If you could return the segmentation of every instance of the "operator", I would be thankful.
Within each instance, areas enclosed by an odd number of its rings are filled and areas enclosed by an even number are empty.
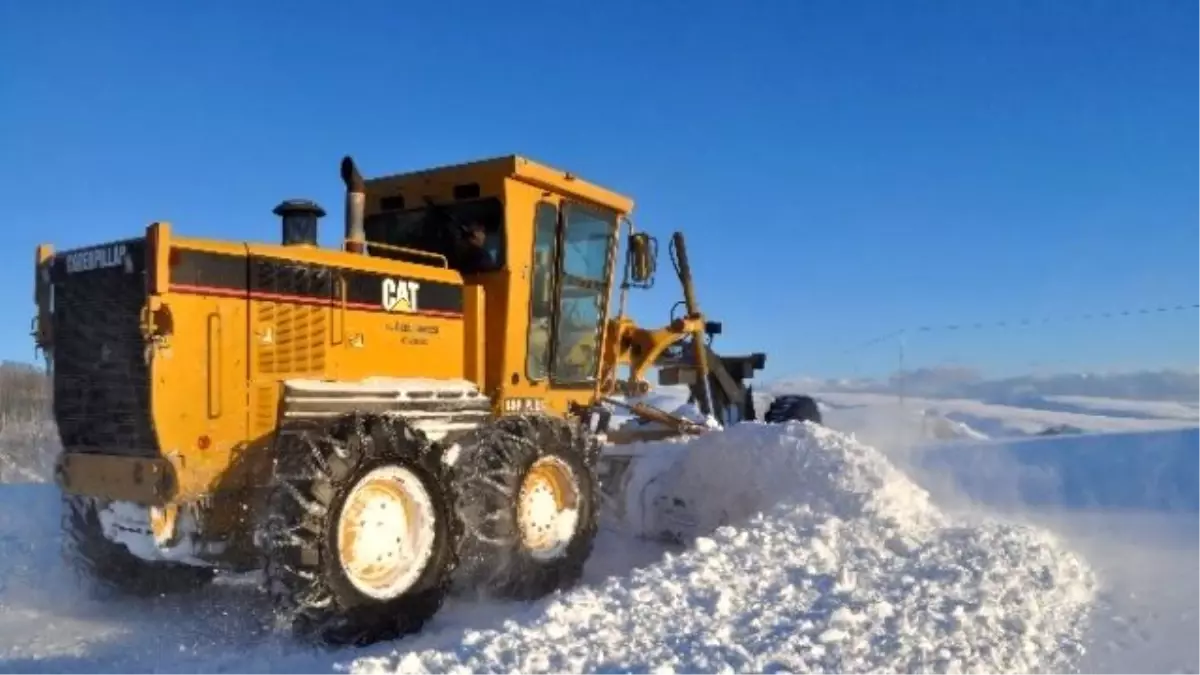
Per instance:
[[[459,271],[463,274],[479,274],[494,271],[498,268],[491,254],[486,248],[486,227],[477,220],[472,220],[466,228],[465,247],[459,259]]]

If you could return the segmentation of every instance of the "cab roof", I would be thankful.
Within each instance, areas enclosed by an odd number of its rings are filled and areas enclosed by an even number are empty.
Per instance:
[[[433,179],[441,176],[502,175],[555,192],[566,194],[610,208],[624,214],[630,213],[635,205],[631,198],[580,178],[570,172],[560,170],[519,155],[507,155],[407,172],[375,177],[364,180],[369,188],[372,184],[405,182],[422,178]]]

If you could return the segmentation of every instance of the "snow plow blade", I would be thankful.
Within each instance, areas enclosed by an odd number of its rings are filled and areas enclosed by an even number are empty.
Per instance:
[[[705,416],[693,405],[685,404],[672,413],[646,403],[607,398],[602,402],[631,413],[632,419],[603,435],[598,464],[601,492],[601,506],[609,521],[629,534],[676,543],[687,541],[709,530],[718,503],[737,504],[755,500],[755,495],[715,495],[711,498],[681,486],[694,440],[733,433],[736,438],[739,420],[725,427],[711,416]],[[783,395],[772,402],[769,418],[762,423],[772,426],[800,423],[822,424],[817,402],[809,396]]]
[[[602,449],[598,461],[602,508],[609,520],[631,534],[673,542],[683,541],[696,533],[697,521],[685,502],[668,496],[663,489],[665,482],[687,450],[688,442],[702,435],[719,431],[723,428],[710,417],[706,425],[644,403],[629,403],[609,398],[603,401],[631,412],[641,423],[627,424],[604,435]]]

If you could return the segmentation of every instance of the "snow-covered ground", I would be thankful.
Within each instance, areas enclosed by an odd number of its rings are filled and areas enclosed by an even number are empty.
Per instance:
[[[1200,417],[1196,402],[1168,401],[1148,401],[1089,396],[1044,396],[1044,401],[1062,406],[1070,406],[1079,411],[1086,411],[1097,415],[1120,416],[1183,420],[1195,424]]]
[[[1197,434],[1187,418],[1121,428],[1126,432],[1017,438],[1064,421],[1053,415],[1030,422],[1033,413],[980,403],[985,428],[1010,430],[1010,438],[995,439],[946,415],[951,409],[885,398],[826,401],[826,423],[842,433],[799,425],[780,427],[750,424],[701,438],[682,451],[668,442],[652,448],[672,470],[643,494],[688,503],[691,518],[649,518],[632,503],[623,518],[609,517],[580,587],[530,605],[453,599],[421,635],[359,650],[313,651],[277,634],[254,579],[227,580],[192,597],[100,605],[84,597],[57,560],[57,499],[46,485],[0,485],[0,672],[185,671],[393,672],[430,671],[812,671],[1200,672],[1197,573]],[[701,534],[688,545],[670,545],[633,536],[639,531]],[[670,411],[679,407],[678,392],[660,392],[652,402]],[[1090,431],[1114,431],[1107,416],[1072,425]]]
[[[1036,409],[953,399],[898,399],[895,394],[849,394],[821,394],[826,423],[882,448],[950,512],[968,518],[975,512],[1050,529],[1095,569],[1101,587],[1079,668],[1084,672],[1200,672],[1200,651],[1195,636],[1200,633],[1200,438],[1193,402],[1149,401],[1091,397],[1025,397],[1025,405],[1045,405]],[[956,434],[931,434],[939,419],[971,421]],[[1070,425],[1085,433],[1053,436],[1030,436],[1043,428]],[[1095,416],[1066,410],[1056,404],[1093,408]],[[983,429],[996,437],[981,439]]]
[[[1102,588],[1093,616],[1087,654],[1079,666],[1086,672],[1198,672],[1200,664],[1196,635],[1200,633],[1200,597],[1198,541],[1200,537],[1200,430],[1195,428],[1145,432],[1126,432],[950,444],[911,453],[902,462],[951,512],[982,512],[1054,530],[1095,569]]]
[[[831,424],[842,424],[851,429],[857,423],[850,420],[856,415],[869,422],[876,422],[889,411],[911,415],[922,411],[964,424],[990,437],[1028,435],[1037,434],[1054,426],[1067,426],[1094,432],[1137,431],[1196,427],[1200,422],[1200,415],[1185,417],[1177,414],[1183,404],[1158,402],[1132,402],[1109,400],[1107,405],[1124,407],[1120,415],[1071,411],[983,402],[977,400],[909,397],[901,398],[894,394],[860,393],[831,393],[817,392],[816,396],[829,407],[828,417]],[[1136,404],[1141,403],[1143,415],[1131,414]],[[1028,403],[1036,405],[1043,401],[1031,399]],[[1168,412],[1164,417],[1157,413]]]

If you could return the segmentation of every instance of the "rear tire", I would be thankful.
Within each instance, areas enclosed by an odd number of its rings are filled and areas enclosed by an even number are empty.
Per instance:
[[[454,551],[461,530],[453,514],[448,477],[426,436],[398,417],[351,413],[312,429],[281,432],[276,443],[276,485],[268,500],[264,565],[269,591],[279,613],[298,635],[332,645],[363,645],[416,632],[440,609],[449,587],[455,563]]]
[[[64,493],[62,500],[63,553],[68,565],[99,599],[106,599],[118,595],[152,597],[189,592],[205,587],[216,575],[212,568],[169,562],[148,561],[133,555],[124,544],[114,542],[105,537],[99,517],[99,502],[92,498]]]
[[[458,514],[464,523],[464,537],[459,551],[461,583],[485,595],[518,600],[532,600],[578,583],[593,546],[597,528],[599,486],[595,467],[599,448],[580,426],[563,419],[534,415],[502,417],[475,430],[450,447]]]
[[[771,424],[777,424],[795,421],[807,421],[822,425],[822,416],[818,404],[814,398],[804,395],[782,395],[775,398],[764,415],[764,421]]]

